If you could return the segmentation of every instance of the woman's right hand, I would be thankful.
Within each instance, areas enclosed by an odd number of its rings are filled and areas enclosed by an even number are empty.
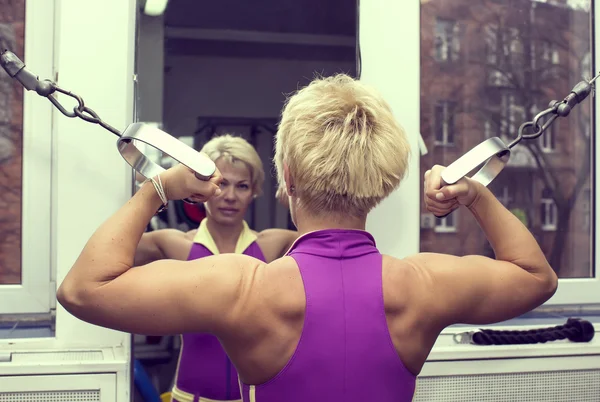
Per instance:
[[[440,176],[445,167],[436,164],[432,169],[425,172],[424,179],[424,198],[427,210],[440,218],[447,215],[462,205],[469,207],[475,202],[484,186],[480,183],[476,181],[466,177],[451,185],[445,184]]]
[[[220,171],[217,168],[210,179],[206,181],[197,178],[193,170],[182,164],[178,164],[170,168],[160,175],[166,197],[170,200],[175,200],[188,199],[194,202],[204,202],[215,195],[219,195],[221,191],[220,186],[222,179]]]

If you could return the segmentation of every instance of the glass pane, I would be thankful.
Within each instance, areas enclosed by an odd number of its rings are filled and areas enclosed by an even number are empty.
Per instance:
[[[23,101],[23,88],[17,81],[13,80],[2,70],[0,74],[0,284],[21,284],[21,195],[22,155]],[[0,44],[3,49],[11,49],[16,55],[24,55],[25,0],[13,0],[2,4],[0,15]]]
[[[499,136],[507,143],[516,136],[520,125],[548,106],[550,100],[562,100],[577,82],[592,77],[591,0],[514,0],[509,2],[493,0],[421,0],[421,131],[429,153],[421,157],[422,173],[435,164],[448,165],[479,143],[492,136]],[[591,120],[592,102],[590,97],[572,111],[568,117],[557,120],[546,138],[523,142],[514,148],[508,166],[489,187],[502,203],[523,221],[538,240],[551,264],[561,278],[585,278],[594,276],[591,254],[591,208],[593,195],[591,178],[592,164]],[[421,250],[461,255],[474,254],[493,256],[492,250],[470,213],[456,214],[453,230],[438,230],[449,225],[447,221],[433,225],[424,224],[421,230]],[[452,124],[452,140],[440,141],[439,105],[454,102],[453,118],[444,120]],[[422,222],[431,221],[423,216]]]

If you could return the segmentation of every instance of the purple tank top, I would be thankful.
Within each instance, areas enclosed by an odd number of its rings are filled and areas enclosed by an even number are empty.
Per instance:
[[[303,281],[306,297],[306,307],[304,323],[301,336],[295,351],[288,363],[274,378],[263,384],[254,386],[241,384],[243,402],[303,402],[307,401],[350,402],[411,402],[413,397],[416,377],[405,368],[398,355],[392,342],[387,325],[384,305],[382,283],[382,256],[376,247],[373,237],[365,231],[332,229],[309,233],[298,239],[287,254],[296,260]]]
[[[198,333],[182,334],[182,343],[176,381],[176,386],[180,390],[194,395],[195,402],[201,397],[219,401],[237,400],[241,398],[237,372],[222,347],[218,339],[210,334]],[[192,260],[213,255],[206,247],[194,242],[187,260]],[[246,249],[243,254],[265,261],[265,257],[257,243],[253,242]]]

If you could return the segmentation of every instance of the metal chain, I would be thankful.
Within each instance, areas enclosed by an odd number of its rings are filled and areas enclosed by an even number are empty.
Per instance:
[[[91,109],[85,106],[83,99],[79,96],[71,92],[61,88],[50,80],[39,80],[38,76],[27,70],[24,63],[11,51],[6,49],[0,52],[0,65],[10,77],[16,79],[28,90],[33,90],[39,95],[48,98],[51,103],[64,115],[70,118],[78,117],[85,121],[99,125],[119,137],[123,136],[120,131],[105,122]],[[54,92],[59,92],[76,100],[78,105],[73,108],[72,112],[68,110],[53,96]]]
[[[579,82],[565,98],[561,101],[551,100],[549,107],[536,115],[532,121],[525,122],[518,128],[518,137],[507,146],[511,148],[523,139],[531,140],[540,137],[554,122],[557,118],[568,116],[572,108],[584,100],[594,89],[594,82],[600,77],[600,73],[590,80]],[[526,133],[527,130],[533,130],[533,132]]]
[[[71,118],[77,117],[85,121],[99,125],[119,137],[121,137],[122,133],[102,120],[97,113],[85,105],[83,99],[79,96],[69,91],[63,89],[54,84],[54,90],[70,97],[71,97],[77,101],[78,105],[73,108],[73,112],[71,112],[61,105],[55,97],[50,94],[47,97],[56,108],[64,115]]]

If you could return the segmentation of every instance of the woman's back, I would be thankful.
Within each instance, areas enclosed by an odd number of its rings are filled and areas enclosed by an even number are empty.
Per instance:
[[[283,317],[283,322],[272,322],[275,338],[268,337],[264,340],[277,348],[274,343],[288,343],[287,355],[263,348],[266,357],[263,368],[271,372],[271,378],[259,385],[241,385],[244,401],[266,402],[279,400],[294,401],[319,400],[362,401],[366,400],[389,401],[411,401],[414,391],[415,377],[403,364],[395,349],[387,324],[382,282],[382,258],[371,235],[364,231],[331,229],[309,233],[298,239],[288,254],[285,264],[294,265],[299,275],[295,277],[296,286],[287,289],[302,311],[300,322]],[[277,328],[286,325],[286,320],[294,330],[287,336],[277,336]],[[289,306],[284,306],[281,311],[290,311]]]

